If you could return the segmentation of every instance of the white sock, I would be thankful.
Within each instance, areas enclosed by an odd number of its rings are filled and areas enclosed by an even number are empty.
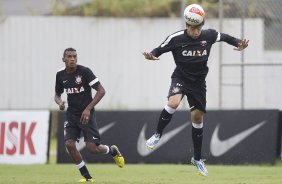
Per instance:
[[[85,162],[83,161],[79,164],[75,166],[79,169],[82,168],[85,164]]]
[[[170,107],[167,105],[164,107],[166,111],[170,114],[172,114],[177,110]]]
[[[199,124],[193,123],[192,121],[192,126],[197,129],[199,129],[203,128],[203,122]]]
[[[108,154],[110,150],[109,146],[105,145],[107,150],[105,154]]]

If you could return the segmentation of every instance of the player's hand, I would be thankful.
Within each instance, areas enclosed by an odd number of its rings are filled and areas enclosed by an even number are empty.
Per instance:
[[[81,123],[83,124],[87,124],[89,122],[90,116],[90,110],[86,109],[85,109],[82,114],[80,120]]]
[[[59,105],[59,109],[62,110],[66,109],[65,108],[65,104],[66,102],[65,101],[61,101]]]
[[[248,47],[249,40],[243,39],[239,44],[237,48],[234,48],[234,50],[241,51],[245,49],[247,47]]]
[[[143,54],[145,58],[145,59],[150,60],[159,60],[159,58],[154,56],[152,53],[148,52],[143,52]]]

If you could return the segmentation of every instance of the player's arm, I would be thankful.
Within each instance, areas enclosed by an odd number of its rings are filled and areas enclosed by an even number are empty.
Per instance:
[[[174,48],[173,39],[172,41],[171,36],[168,36],[164,42],[158,47],[154,49],[150,52],[143,52],[143,54],[145,58],[145,59],[150,60],[159,60],[159,56],[162,55],[162,54],[173,50]]]
[[[60,110],[64,110],[65,108],[65,100],[64,102],[61,98],[61,94],[63,93],[63,87],[61,81],[60,83],[60,78],[58,72],[56,75],[55,91],[54,101],[56,102],[59,107]]]
[[[55,94],[54,99],[55,101],[58,105],[60,110],[64,110],[65,108],[65,101],[64,101],[61,99],[61,95],[56,93]]]
[[[98,102],[102,99],[105,94],[105,90],[101,83],[99,81],[94,87],[94,88],[96,91],[96,93],[93,98],[89,105],[86,108],[86,109],[91,110],[95,107]]]
[[[100,82],[98,82],[92,87],[96,90],[96,94],[94,96],[92,100],[85,109],[82,114],[81,117],[80,122],[81,120],[82,124],[87,124],[89,119],[90,113],[91,110],[95,108],[95,107],[98,103],[103,97],[105,94],[105,90],[103,86],[102,86]]]
[[[241,51],[243,50],[248,46],[249,40],[244,39],[242,40],[236,38],[224,33],[218,33],[217,41],[223,41],[229,44],[234,46],[235,47],[234,50]]]
[[[159,58],[154,56],[151,52],[143,52],[143,56],[144,54],[145,59],[150,60],[159,60]]]
[[[248,47],[249,40],[245,39],[241,40],[236,49],[235,47],[234,50],[241,51],[245,49],[247,47]]]

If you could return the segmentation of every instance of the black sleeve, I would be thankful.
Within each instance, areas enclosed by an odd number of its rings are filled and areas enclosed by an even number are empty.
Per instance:
[[[56,76],[55,89],[55,93],[60,96],[64,91],[63,84],[62,86],[62,81],[60,80],[59,73],[57,73]]]
[[[95,89],[96,85],[97,87],[99,83],[100,84],[99,80],[95,75],[90,69],[86,67],[86,70],[85,71],[87,83],[89,84],[89,86]]]
[[[174,48],[173,40],[172,40],[171,36],[168,36],[164,42],[158,47],[152,50],[151,53],[156,57],[158,57],[164,53],[168,52],[173,50]]]
[[[220,33],[220,40],[218,41],[223,41],[227,43],[236,47],[238,47],[238,45],[241,41],[241,40],[236,38],[224,33]]]
[[[208,29],[207,32],[209,36],[209,40],[210,39],[212,44],[213,44],[217,41],[218,33],[216,30],[212,29]]]

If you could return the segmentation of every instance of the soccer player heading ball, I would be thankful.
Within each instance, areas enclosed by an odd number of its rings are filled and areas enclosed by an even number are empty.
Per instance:
[[[191,163],[197,167],[199,173],[203,176],[207,176],[208,172],[205,166],[204,161],[201,156],[201,152],[203,136],[203,116],[206,112],[206,82],[205,80],[208,73],[208,68],[207,63],[211,48],[214,43],[223,41],[235,47],[234,50],[241,51],[245,49],[248,45],[249,40],[235,38],[227,34],[219,32],[213,29],[202,29],[205,22],[205,13],[203,9],[200,5],[192,4],[187,7],[184,12],[184,17],[186,24],[186,29],[178,31],[168,36],[161,45],[149,52],[143,52],[145,59],[154,61],[159,59],[162,54],[168,52],[172,52],[172,53],[176,67],[171,76],[171,85],[168,94],[168,101],[161,113],[159,119],[155,132],[146,142],[147,147],[153,149],[158,143],[162,136],[163,130],[168,124],[184,96],[186,96],[190,107],[192,127],[192,138],[194,150],[194,157],[191,158]]]

